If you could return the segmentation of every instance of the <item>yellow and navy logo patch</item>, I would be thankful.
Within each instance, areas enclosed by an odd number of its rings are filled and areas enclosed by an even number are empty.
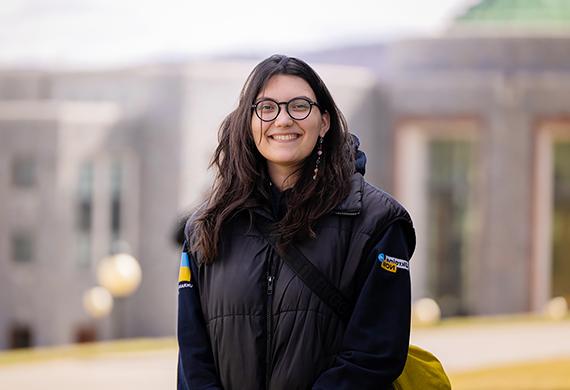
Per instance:
[[[385,255],[384,253],[380,253],[377,258],[380,264],[381,268],[392,273],[396,273],[398,269],[403,269],[409,272],[409,263],[408,261],[389,256]]]
[[[189,257],[187,252],[182,252],[181,258],[181,262],[179,270],[179,288],[184,287],[192,287],[191,280],[191,273],[189,261]]]

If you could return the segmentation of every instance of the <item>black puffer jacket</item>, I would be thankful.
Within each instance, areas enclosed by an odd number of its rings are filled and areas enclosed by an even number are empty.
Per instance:
[[[251,226],[246,212],[239,214],[226,224],[222,233],[218,259],[211,265],[200,265],[193,254],[183,252],[179,286],[179,309],[178,330],[179,350],[178,389],[294,390],[299,389],[387,389],[402,371],[407,354],[410,326],[410,282],[408,262],[415,248],[415,235],[409,215],[391,196],[367,183],[360,173],[354,173],[351,193],[333,212],[316,224],[317,239],[295,243],[309,260],[355,303],[350,321],[345,323],[305,285],[277,255],[255,226]],[[269,209],[256,210],[254,218],[273,220]]]

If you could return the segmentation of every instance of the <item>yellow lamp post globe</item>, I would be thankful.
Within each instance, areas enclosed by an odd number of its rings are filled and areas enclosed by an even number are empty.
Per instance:
[[[133,293],[139,286],[142,278],[142,272],[138,261],[131,255],[124,253],[119,253],[105,258],[99,262],[97,269],[97,276],[99,284],[107,289],[115,297],[126,297]]]
[[[439,306],[435,300],[430,298],[422,298],[415,302],[412,307],[412,311],[413,319],[416,324],[429,325],[433,325],[439,322],[441,318],[441,310]]]
[[[105,317],[110,314],[113,307],[113,298],[109,291],[102,287],[98,286],[85,292],[83,296],[83,304],[84,308],[89,315],[94,318],[100,318]]]
[[[568,312],[568,304],[565,298],[561,296],[557,297],[553,297],[546,305],[544,310],[547,317],[553,320],[562,320],[567,316]]]

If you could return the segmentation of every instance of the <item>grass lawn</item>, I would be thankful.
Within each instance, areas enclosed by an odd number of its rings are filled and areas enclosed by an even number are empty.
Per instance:
[[[169,349],[174,350],[177,346],[175,338],[169,338],[137,339],[79,344],[64,346],[25,349],[6,351],[0,351],[0,367],[3,365],[41,362],[60,359],[87,359],[116,354],[148,352]]]
[[[492,316],[462,317],[456,317],[446,318],[434,325],[430,325],[420,324],[412,322],[412,326],[416,329],[456,328],[475,327],[480,327],[498,325],[540,324],[563,323],[570,323],[570,314],[561,320],[553,320],[543,315],[526,313],[520,313],[522,314],[499,315]]]
[[[477,389],[502,390],[570,390],[570,357],[561,359],[519,364],[508,365],[487,369],[458,373],[450,373],[450,378],[453,390],[473,390]]]

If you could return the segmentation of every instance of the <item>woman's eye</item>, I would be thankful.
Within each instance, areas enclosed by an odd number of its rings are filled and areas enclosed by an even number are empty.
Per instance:
[[[291,106],[291,108],[295,111],[305,111],[309,110],[310,105],[308,103],[304,102],[301,102],[297,103],[293,103]]]
[[[270,112],[274,110],[275,110],[275,105],[270,103],[263,103],[259,105],[258,104],[258,109],[264,112]]]

